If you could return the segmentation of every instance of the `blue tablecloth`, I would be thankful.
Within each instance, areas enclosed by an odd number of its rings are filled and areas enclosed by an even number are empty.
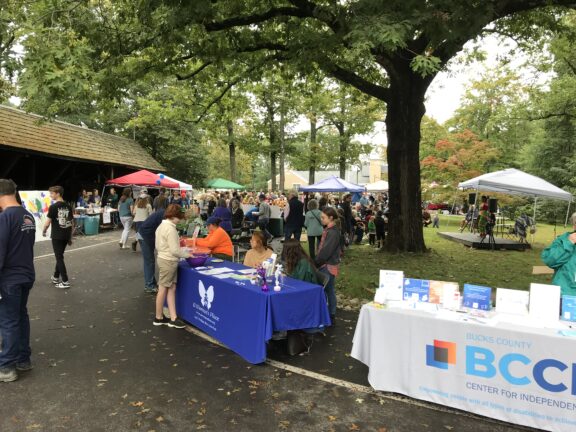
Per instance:
[[[317,327],[331,325],[324,292],[321,286],[285,277],[281,292],[274,292],[271,285],[269,292],[263,292],[259,286],[253,285],[248,281],[242,281],[229,278],[221,279],[208,275],[204,275],[183,261],[179,267],[176,295],[177,315],[224,344],[248,361],[255,364],[266,361],[266,341],[271,338],[273,332]],[[213,263],[209,261],[206,266],[231,268],[236,271],[248,268],[242,265],[226,261],[222,263]]]

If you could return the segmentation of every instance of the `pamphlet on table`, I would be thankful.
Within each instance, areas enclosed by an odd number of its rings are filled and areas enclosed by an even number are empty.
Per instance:
[[[463,307],[473,309],[485,311],[489,311],[491,308],[491,298],[492,288],[490,287],[469,284],[465,284],[463,294]]]
[[[499,313],[504,313],[524,316],[528,315],[529,301],[529,292],[515,289],[497,288],[496,293],[496,311]]]
[[[561,318],[568,321],[576,322],[576,296],[564,295],[562,298],[562,309]]]

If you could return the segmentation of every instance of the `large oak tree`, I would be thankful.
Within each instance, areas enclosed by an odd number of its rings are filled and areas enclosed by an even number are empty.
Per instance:
[[[556,27],[565,7],[576,8],[576,1],[562,0],[300,0],[118,0],[114,2],[60,2],[81,4],[58,23],[61,27],[73,27],[80,40],[90,40],[92,64],[98,67],[106,89],[118,88],[123,82],[118,77],[127,71],[143,74],[159,68],[187,79],[231,63],[235,63],[237,75],[250,74],[255,81],[260,71],[271,63],[288,62],[304,73],[317,66],[330,76],[352,85],[386,104],[390,198],[390,233],[385,244],[389,251],[425,251],[421,221],[421,201],[419,157],[420,123],[425,112],[424,97],[437,72],[462,50],[465,43],[480,36],[486,31],[500,31],[521,38],[529,38],[541,33],[539,29]]]

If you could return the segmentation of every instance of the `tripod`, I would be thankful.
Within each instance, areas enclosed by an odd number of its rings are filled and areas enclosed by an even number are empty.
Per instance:
[[[483,244],[486,239],[488,239],[488,241],[489,249],[494,250],[495,250],[495,241],[494,237],[493,230],[495,223],[495,219],[493,215],[491,215],[489,220],[486,225],[486,236],[482,238],[480,244]]]

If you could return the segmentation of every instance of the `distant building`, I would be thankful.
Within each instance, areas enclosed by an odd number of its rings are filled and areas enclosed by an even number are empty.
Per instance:
[[[346,171],[344,180],[355,184],[364,185],[368,183],[372,183],[387,177],[388,169],[386,162],[381,159],[374,158],[367,161],[362,162],[360,169],[350,169]],[[297,189],[301,186],[305,186],[309,185],[309,172],[296,170],[287,169],[285,172],[285,181],[284,190]],[[328,171],[315,171],[315,183],[325,179],[331,176],[339,176],[339,170],[332,170]],[[270,179],[267,183],[268,190],[272,189],[272,183]],[[280,176],[276,175],[276,182],[279,186]]]
[[[0,178],[11,178],[17,183],[19,190],[44,190],[53,185],[62,185],[65,189],[65,196],[67,200],[75,199],[77,192],[82,189],[101,188],[105,181],[140,169],[163,171],[163,166],[159,163],[135,141],[125,138],[58,121],[45,121],[42,117],[13,108],[0,105]]]

